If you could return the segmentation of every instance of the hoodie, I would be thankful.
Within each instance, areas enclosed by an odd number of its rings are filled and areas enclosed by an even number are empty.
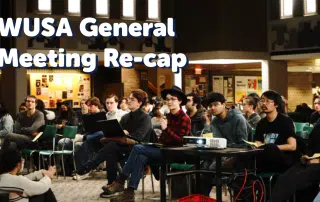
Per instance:
[[[203,133],[208,133],[212,132],[214,137],[227,139],[227,143],[228,145],[233,144],[241,144],[243,143],[242,139],[248,140],[248,131],[249,127],[247,122],[241,112],[237,109],[230,108],[227,113],[227,114],[224,120],[218,117],[214,117],[210,125],[206,125],[205,124]]]
[[[198,110],[195,115],[191,117],[189,113],[187,113],[191,120],[191,128],[190,135],[193,136],[200,136],[201,133],[204,127],[204,122],[202,118],[202,111]]]

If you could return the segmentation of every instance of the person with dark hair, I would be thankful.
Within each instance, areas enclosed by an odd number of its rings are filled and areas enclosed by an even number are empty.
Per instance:
[[[49,122],[47,121],[51,121],[55,119],[55,113],[53,111],[47,110],[45,109],[45,105],[43,101],[39,99],[37,99],[37,103],[36,108],[37,109],[42,112],[43,112],[46,124]]]
[[[18,114],[17,119],[14,125],[13,130],[14,133],[9,133],[5,139],[4,141],[11,141],[16,143],[20,149],[33,149],[37,148],[37,144],[31,140],[38,134],[38,129],[45,124],[44,114],[38,110],[36,108],[37,99],[34,95],[29,95],[25,100],[28,110],[24,112]]]
[[[187,111],[187,115],[190,117],[191,121],[191,130],[190,135],[193,136],[199,136],[204,127],[204,122],[202,119],[201,102],[201,98],[197,95],[193,93],[191,93],[185,96],[187,96],[187,102],[185,106],[186,106]]]
[[[255,142],[263,148],[264,148],[264,152],[257,157],[257,167],[260,172],[279,172],[281,173],[285,171],[295,163],[298,157],[296,136],[293,121],[288,117],[284,113],[284,107],[281,95],[274,91],[267,91],[262,94],[260,102],[262,103],[262,110],[266,113],[266,117],[261,120],[258,124],[256,130],[255,138]]]
[[[255,112],[258,102],[258,100],[256,98],[252,97],[249,96],[243,100],[243,111],[245,114],[245,118],[246,118],[250,128],[253,129],[255,129],[258,123],[261,119],[261,117]]]
[[[127,112],[131,112],[130,111],[128,107],[128,103],[127,105],[128,101],[126,97],[123,97],[120,102],[119,105],[119,107],[118,108],[123,111]]]
[[[26,111],[27,111],[27,107],[25,103],[26,102],[21,103],[19,106],[19,111],[18,109],[19,113]]]
[[[83,175],[98,167],[102,162],[107,161],[106,169],[107,173],[108,185],[112,184],[116,178],[117,174],[117,163],[122,159],[124,154],[129,154],[133,144],[136,142],[128,138],[125,138],[120,141],[112,138],[110,139],[103,137],[100,141],[103,145],[103,147],[91,161],[89,161],[84,165],[78,168],[75,172],[78,175]],[[121,118],[120,123],[126,135],[129,135],[142,142],[149,142],[150,137],[152,130],[151,117],[144,112],[143,112],[141,108],[145,102],[147,98],[147,94],[142,90],[138,89],[133,91],[128,98],[128,106],[131,112],[126,114]],[[104,197],[109,194],[103,193],[99,196]]]
[[[138,187],[141,178],[143,174],[143,170],[145,165],[150,162],[155,163],[160,163],[161,156],[160,149],[156,147],[144,145],[135,145],[132,150],[130,154],[129,158],[122,171],[115,181],[109,186],[104,186],[103,188],[106,194],[112,194],[124,191],[115,199],[118,201],[130,201],[134,200],[134,192]],[[170,111],[171,112],[167,115],[167,119],[162,119],[161,125],[162,133],[160,137],[159,142],[166,146],[182,146],[183,136],[189,135],[191,128],[191,121],[189,117],[185,114],[181,108],[182,105],[185,105],[187,100],[185,95],[179,87],[174,86],[170,89],[166,89],[161,92],[162,97],[167,100]],[[124,182],[129,178],[127,189],[124,190]]]
[[[2,101],[0,101],[0,148],[5,138],[8,134],[13,132],[13,120],[6,107]]]
[[[226,108],[226,99],[222,94],[218,93],[210,93],[204,102],[208,107],[211,112],[211,114],[215,116],[212,121],[206,116],[206,120],[203,133],[207,133],[212,132],[215,137],[223,138],[227,139],[227,144],[242,144],[244,139],[248,139],[248,129],[249,127],[247,122],[242,114],[238,109],[232,108]]]
[[[53,179],[56,172],[56,167],[51,167],[47,170],[36,171],[27,175],[23,176],[18,174],[23,170],[24,164],[24,159],[23,159],[20,151],[17,147],[15,143],[11,142],[6,142],[0,152],[0,189],[10,192],[10,200],[15,201],[24,201],[27,197],[29,202],[55,202],[57,201],[51,189],[51,179]]]
[[[310,119],[310,124],[316,124],[320,117],[320,97],[316,96],[313,102],[313,103],[315,111],[311,114]]]
[[[78,124],[78,119],[76,114],[73,110],[71,106],[70,107],[68,102],[62,102],[60,107],[60,111],[58,111],[58,114],[56,118],[55,122],[57,126],[60,131],[62,130],[63,126],[68,125],[73,126],[77,126]]]

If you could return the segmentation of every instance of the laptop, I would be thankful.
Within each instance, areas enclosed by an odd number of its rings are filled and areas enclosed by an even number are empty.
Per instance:
[[[100,127],[98,123],[98,121],[104,120],[108,119],[106,117],[106,113],[104,112],[97,112],[99,113],[89,114],[83,115],[82,120],[83,118],[83,122],[84,128],[86,133],[91,133],[99,131],[101,131]]]
[[[102,120],[98,121],[99,126],[101,131],[103,131],[105,137],[122,137],[124,136],[134,140],[138,142],[140,142],[141,141],[136,138],[125,134],[123,129],[117,119],[112,119],[114,120]]]

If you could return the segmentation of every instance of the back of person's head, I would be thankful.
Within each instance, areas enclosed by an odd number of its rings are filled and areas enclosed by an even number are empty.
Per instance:
[[[273,100],[275,105],[278,107],[276,108],[278,113],[283,113],[283,114],[287,113],[285,111],[285,104],[282,99],[281,95],[275,91],[271,90],[267,91],[266,91],[261,95],[263,96],[269,99],[269,100]]]
[[[38,110],[43,112],[45,110],[45,106],[44,102],[40,99],[38,99],[37,102],[36,109],[38,109]]]
[[[8,111],[4,103],[5,102],[0,101],[0,117],[1,119],[4,115],[8,114]]]
[[[15,169],[20,162],[22,161],[22,157],[21,152],[18,148],[15,142],[5,141],[0,151],[0,174],[1,174],[7,173]]]
[[[248,97],[252,97],[257,99],[260,100],[260,96],[256,93],[251,93],[246,96]]]

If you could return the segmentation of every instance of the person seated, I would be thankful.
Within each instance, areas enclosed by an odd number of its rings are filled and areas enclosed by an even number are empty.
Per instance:
[[[47,124],[51,123],[55,118],[55,113],[53,111],[47,110],[45,109],[45,105],[43,101],[39,99],[37,99],[37,102],[36,109],[40,111],[44,114],[45,122]]]
[[[13,120],[10,114],[9,114],[7,109],[5,105],[1,100],[0,102],[0,148],[3,143],[5,138],[8,134],[13,132]]]
[[[259,100],[253,97],[248,97],[243,100],[243,112],[245,113],[245,117],[248,123],[250,128],[255,130],[258,123],[261,119],[261,118],[256,112],[257,105]]]
[[[65,125],[74,126],[78,126],[78,118],[76,114],[73,110],[71,106],[70,107],[68,102],[62,102],[60,108],[60,109],[57,113],[57,115],[55,121],[56,126],[57,124],[58,129],[58,133],[61,134],[62,132],[62,130]]]
[[[202,118],[201,102],[201,98],[197,95],[193,93],[191,93],[187,95],[187,102],[185,106],[187,110],[187,115],[190,117],[191,121],[191,136],[200,136],[201,133],[204,127],[204,122]]]
[[[27,107],[25,102],[21,103],[19,106],[19,111],[18,109],[19,113],[26,111],[27,111]]]
[[[278,177],[271,196],[271,202],[281,202],[289,200],[291,196],[295,193],[296,201],[310,202],[314,201],[315,198],[319,192],[320,174],[319,176],[320,168],[320,158],[312,159],[308,160],[307,158],[312,156],[317,153],[320,154],[320,135],[319,137],[320,129],[320,124],[314,127],[309,136],[308,141],[308,145],[307,149],[304,153],[304,156],[301,157],[301,162],[288,169],[287,171]]]
[[[15,201],[24,201],[27,197],[29,202],[55,202],[57,201],[51,189],[51,179],[53,179],[55,175],[56,171],[55,167],[51,167],[47,170],[36,171],[24,176],[18,174],[23,171],[24,165],[24,161],[20,151],[17,147],[15,143],[11,142],[6,142],[0,152],[0,190],[4,190],[9,192],[11,197],[10,200]]]
[[[124,115],[120,120],[120,124],[123,129],[125,134],[129,135],[142,142],[149,142],[150,137],[152,130],[151,118],[149,115],[142,111],[141,107],[142,107],[147,98],[147,94],[142,90],[138,89],[139,90],[133,90],[128,99],[128,106],[131,111],[130,113]],[[117,175],[117,166],[119,161],[123,159],[123,156],[129,154],[133,144],[136,142],[128,138],[126,138],[121,142],[114,140],[113,142],[112,140],[108,141],[104,136],[101,140],[101,143],[103,143],[103,147],[97,154],[93,159],[77,169],[76,174],[82,175],[87,173],[91,170],[96,169],[98,165],[105,161],[107,162],[106,168],[107,174],[108,185],[112,184],[115,180]],[[102,192],[101,197],[103,197],[106,195]]]
[[[264,148],[264,152],[260,155],[257,156],[257,168],[259,172],[272,172],[283,173],[295,163],[299,158],[299,154],[296,149],[297,145],[295,130],[293,122],[290,118],[285,115],[284,104],[281,97],[277,92],[273,91],[267,91],[262,94],[260,102],[262,103],[262,110],[266,113],[266,117],[262,119],[257,125],[255,137],[255,142],[259,147]]]
[[[315,111],[311,114],[310,119],[310,124],[315,125],[318,121],[320,117],[320,97],[316,96],[318,97],[315,97],[313,102]]]
[[[29,95],[25,100],[27,108],[28,108],[27,111],[19,113],[17,117],[17,119],[13,127],[13,132],[15,133],[9,133],[6,137],[4,141],[4,142],[9,141],[15,142],[20,149],[33,149],[37,148],[37,143],[36,143],[32,141],[37,134],[38,136],[38,132],[39,128],[45,124],[44,114],[38,110],[36,108],[37,99],[34,95]]]
[[[164,117],[162,113],[161,112],[161,108],[163,104],[161,103],[157,103],[153,109],[152,115],[153,113],[153,118],[151,119],[152,125],[153,128],[156,133],[157,137],[161,137],[160,136],[162,132],[161,127],[161,122]]]
[[[128,159],[122,171],[115,181],[111,185],[102,187],[106,195],[110,195],[115,193],[125,191],[114,199],[120,201],[134,201],[134,192],[138,187],[141,177],[142,179],[143,172],[145,165],[150,164],[160,164],[161,156],[160,152],[160,148],[155,147],[146,145],[135,145],[132,150]],[[172,89],[166,89],[161,92],[162,97],[167,100],[168,106],[171,112],[167,115],[166,119],[162,119],[161,124],[162,133],[159,140],[160,143],[166,146],[182,146],[183,140],[183,136],[189,135],[191,130],[191,121],[187,114],[185,114],[181,108],[181,106],[186,104],[187,100],[185,95],[179,87],[173,86]],[[128,188],[124,190],[124,182],[129,178],[128,184]]]
[[[130,109],[128,107],[128,101],[126,97],[123,97],[121,100],[121,101],[118,108],[123,111],[128,112],[130,112]]]

